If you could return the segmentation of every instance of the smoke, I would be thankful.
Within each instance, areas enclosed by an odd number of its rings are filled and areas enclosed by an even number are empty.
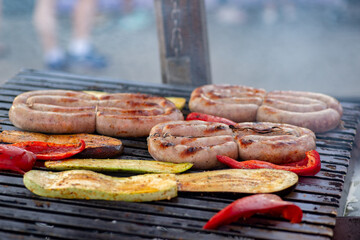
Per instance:
[[[239,22],[237,17],[233,23],[228,19],[224,22],[219,13],[224,9],[222,5],[217,11],[209,11],[208,26],[212,76],[214,83],[221,83],[240,84],[263,88],[267,90],[295,90],[320,92],[338,97],[360,97],[360,39],[359,22],[352,21],[349,7],[342,1],[336,1],[332,4],[322,1],[324,5],[288,5],[283,3],[276,5],[261,5],[237,8],[243,20]]]

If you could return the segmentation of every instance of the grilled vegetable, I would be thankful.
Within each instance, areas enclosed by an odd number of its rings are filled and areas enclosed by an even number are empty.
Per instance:
[[[204,225],[203,229],[215,229],[222,225],[225,225],[236,221],[241,218],[248,218],[257,213],[266,214],[274,216],[281,216],[291,221],[291,223],[300,223],[303,215],[302,211],[299,207],[292,203],[284,201],[278,196],[273,194],[258,194],[239,199],[235,201],[223,209],[215,215]]]
[[[177,196],[177,189],[175,175],[171,174],[151,174],[141,175],[124,178],[112,177],[86,170],[73,170],[61,172],[51,172],[36,170],[31,170],[24,175],[23,181],[27,189],[40,196],[56,198],[81,199],[98,199],[107,200],[130,201],[136,202],[147,201],[153,201],[173,198]]]
[[[82,91],[88,94],[90,94],[94,96],[99,98],[100,96],[109,94],[109,93],[101,91]]]
[[[24,149],[10,145],[0,144],[0,170],[8,170],[16,172],[23,174],[26,172],[31,170],[34,165],[36,161],[36,155],[33,153]]]
[[[261,168],[285,170],[293,172],[301,176],[313,176],[317,174],[321,169],[321,164],[320,157],[319,153],[315,150],[310,151],[306,152],[306,157],[302,160],[292,163],[280,165],[273,164],[268,162],[257,160],[249,160],[240,162],[234,159],[230,158],[226,156],[217,156],[217,159],[221,162],[227,165],[232,168],[243,169],[261,169]]]
[[[186,120],[187,121],[196,120],[200,120],[208,122],[214,122],[223,123],[229,125],[236,125],[236,122],[234,122],[226,118],[224,118],[212,115],[201,113],[195,112],[191,112],[193,113],[188,114]]]
[[[60,135],[48,135],[39,133],[20,131],[3,131],[0,135],[0,142],[7,143],[14,143],[30,141],[35,141],[50,142],[60,144],[74,144],[78,143],[81,139],[84,140],[86,146],[83,151],[75,155],[76,158],[109,158],[113,157],[122,153],[123,149],[123,145],[121,141],[115,138],[105,136],[90,134],[82,134]]]
[[[180,110],[183,109],[184,105],[185,107],[186,100],[185,98],[175,97],[166,97],[166,99],[167,99],[174,103],[176,107]]]
[[[183,172],[191,168],[193,164],[189,163],[179,163],[179,164],[164,162],[157,161],[139,160],[115,159],[65,159],[67,160],[55,161],[49,161],[45,162],[45,167],[54,170],[86,169],[96,171],[109,171],[114,172],[119,171],[123,171],[139,173],[178,173]]]
[[[226,169],[228,170],[205,171],[205,172],[182,174],[176,176],[178,184],[178,191],[195,192],[228,192],[253,194],[256,193],[267,193],[286,192],[295,187],[298,181],[298,176],[294,173],[288,171],[271,169]]]
[[[36,159],[45,160],[56,160],[68,158],[78,153],[79,153],[85,149],[85,142],[81,139],[79,144],[60,144],[44,142],[36,141],[32,141],[16,143],[12,144],[12,146],[15,146],[24,149],[33,153],[36,155]]]

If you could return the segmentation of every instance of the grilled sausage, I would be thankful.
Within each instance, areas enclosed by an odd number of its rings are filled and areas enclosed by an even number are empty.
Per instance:
[[[256,120],[261,121],[284,123],[292,124],[298,126],[308,128],[315,132],[324,132],[335,128],[339,125],[343,111],[340,103],[335,98],[322,94],[318,93],[295,91],[275,91],[267,93],[263,105],[259,107]]]
[[[172,102],[162,97],[158,97],[144,94],[132,94],[128,93],[103,95],[99,98],[83,92],[61,90],[43,91],[32,91],[21,94],[15,98],[9,112],[10,121],[17,127],[26,130],[47,133],[91,133],[96,131],[101,134],[110,136],[133,137],[147,136],[154,125],[161,122],[173,120],[183,120],[183,115],[175,106]]]
[[[236,122],[255,121],[258,107],[261,105],[266,92],[262,89],[256,89],[251,87],[232,85],[205,85],[195,89],[192,93],[190,98],[189,107],[191,111],[204,113],[227,118]]]
[[[89,94],[81,92],[62,90],[41,90],[37,91],[31,91],[18,95],[14,100],[9,112],[9,120],[17,127],[26,130],[47,133],[91,133],[95,131],[95,110],[97,98]]]
[[[316,148],[315,135],[311,130],[304,128],[286,124],[263,122],[253,123],[246,122],[240,123],[234,126],[235,139],[239,148],[239,157],[243,160],[253,160],[253,159],[266,161],[277,164],[283,164],[298,161],[305,158],[305,153]]]
[[[162,97],[153,96],[145,94],[119,93],[118,94],[104,95],[99,98],[96,126],[97,132],[108,136],[135,137],[139,137],[148,136],[150,131],[153,126],[159,123],[174,120],[183,120],[184,118],[180,110],[178,110],[174,104],[168,100]]]
[[[238,158],[238,149],[233,137],[233,132],[227,125],[220,123],[212,123],[193,120],[195,121],[172,121],[164,123],[161,123],[153,127],[147,140],[148,144],[148,149],[153,158],[160,161],[172,162],[176,163],[189,162],[194,164],[193,168],[202,169],[209,169],[218,168],[224,166],[216,160],[216,155],[224,155],[234,158]]]

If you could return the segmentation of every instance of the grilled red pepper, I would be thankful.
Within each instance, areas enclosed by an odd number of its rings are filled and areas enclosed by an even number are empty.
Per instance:
[[[248,196],[235,201],[223,209],[211,218],[203,227],[203,229],[215,229],[222,225],[225,225],[236,221],[241,218],[248,218],[255,214],[268,214],[275,217],[281,216],[286,219],[293,223],[297,223],[301,222],[303,213],[301,209],[296,205],[292,203],[284,201],[278,196],[273,194],[258,194],[256,195]]]
[[[192,120],[200,120],[208,122],[214,122],[223,123],[229,125],[235,125],[236,123],[226,118],[224,118],[216,116],[206,114],[195,112],[193,112],[188,115],[186,119],[187,121]]]
[[[257,160],[249,160],[240,162],[231,158],[224,156],[218,155],[216,159],[221,162],[232,168],[249,169],[257,169],[261,168],[276,169],[285,170],[293,172],[301,176],[313,176],[319,172],[321,168],[321,163],[319,154],[315,149],[310,151],[306,152],[306,156],[303,160],[293,163],[278,165],[263,161]]]
[[[84,150],[85,148],[85,142],[81,139],[79,144],[59,144],[46,142],[36,141],[30,141],[11,144],[14,146],[16,146],[27,150],[34,153],[36,155],[37,159],[44,160],[58,160],[68,158]]]
[[[17,147],[5,144],[1,144],[0,147],[0,169],[3,170],[9,170],[17,172],[23,174],[26,172],[31,170],[34,165],[36,161],[36,155],[33,153],[24,149]]]

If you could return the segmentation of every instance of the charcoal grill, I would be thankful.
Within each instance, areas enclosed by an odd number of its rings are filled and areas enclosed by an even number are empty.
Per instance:
[[[283,199],[297,204],[304,212],[302,224],[292,224],[284,219],[259,216],[246,220],[242,220],[214,231],[203,231],[202,227],[208,219],[239,196],[203,195],[182,194],[171,200],[143,203],[85,200],[66,200],[37,197],[25,188],[20,175],[4,172],[0,172],[0,239],[157,239],[316,239],[332,239],[337,216],[342,215],[349,184],[355,147],[355,138],[358,127],[360,107],[354,103],[342,102],[344,108],[343,127],[326,133],[317,134],[317,148],[322,160],[322,170],[314,177],[301,177],[295,190]],[[0,103],[1,130],[12,130],[16,129],[8,119],[8,111],[15,96],[25,91],[47,89],[95,90],[110,92],[139,92],[167,96],[184,97],[188,99],[192,90],[191,87],[156,84],[142,84],[116,80],[87,77],[69,74],[30,70],[24,70],[1,86]],[[148,152],[145,138],[122,138],[124,145],[124,153],[120,158],[137,159],[152,159]],[[186,106],[183,114],[190,113]]]

